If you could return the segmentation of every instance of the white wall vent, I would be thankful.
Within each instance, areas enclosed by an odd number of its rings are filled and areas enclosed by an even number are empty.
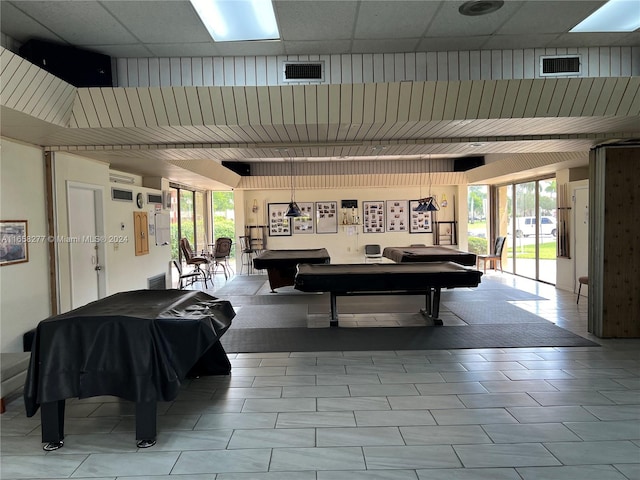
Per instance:
[[[324,61],[313,62],[297,61],[285,61],[283,64],[283,82],[324,82]]]
[[[546,77],[549,76],[580,76],[582,72],[581,69],[581,59],[580,55],[566,55],[562,56],[540,56],[540,76]]]
[[[133,200],[133,191],[129,190],[120,189],[112,187],[111,192],[111,196],[112,200],[125,201],[132,202]]]

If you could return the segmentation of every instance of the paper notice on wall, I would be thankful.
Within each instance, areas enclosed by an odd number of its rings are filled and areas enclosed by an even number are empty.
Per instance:
[[[156,212],[154,216],[155,224],[155,235],[156,245],[170,245],[170,217],[169,213]]]

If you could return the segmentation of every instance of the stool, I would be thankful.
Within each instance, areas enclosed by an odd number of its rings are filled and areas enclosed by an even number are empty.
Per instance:
[[[580,276],[578,279],[579,285],[577,301],[576,303],[578,304],[579,303],[580,295],[581,288],[583,284],[588,285],[589,281],[588,280],[588,276]]]

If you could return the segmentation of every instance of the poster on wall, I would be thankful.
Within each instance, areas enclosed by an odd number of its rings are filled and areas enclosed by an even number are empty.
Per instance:
[[[322,201],[320,202],[316,202],[316,231],[318,234],[333,233],[337,233],[338,229],[338,220],[337,201]]]
[[[288,208],[288,203],[268,203],[268,216],[269,236],[291,236],[290,218],[285,216]]]
[[[363,201],[363,233],[385,233],[385,201]]]
[[[298,202],[298,205],[303,216],[292,218],[293,224],[293,234],[314,234],[314,217],[313,202]]]
[[[408,200],[386,200],[386,228],[387,232],[407,232],[409,228]]]
[[[414,211],[419,206],[420,202],[419,200],[413,200],[409,202],[410,214],[410,233],[433,233],[432,216],[430,211]]]
[[[0,266],[28,262],[28,241],[27,220],[4,220],[0,222]]]

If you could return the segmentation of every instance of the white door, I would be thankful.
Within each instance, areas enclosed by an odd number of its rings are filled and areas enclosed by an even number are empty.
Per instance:
[[[575,199],[575,214],[574,218],[575,222],[574,230],[575,234],[574,250],[575,268],[575,289],[577,292],[577,281],[578,277],[588,275],[588,255],[589,247],[588,243],[589,227],[588,223],[589,217],[589,192],[588,188],[579,188],[574,191]],[[588,289],[582,288],[581,295],[586,294]]]
[[[100,215],[101,202],[96,202],[97,196],[102,194],[100,190],[89,187],[69,185],[68,192],[69,236],[72,240],[69,245],[71,276],[71,307],[76,308],[84,305],[101,297],[100,279],[102,267],[101,258],[103,250],[100,239],[101,230],[98,226],[98,219]]]

